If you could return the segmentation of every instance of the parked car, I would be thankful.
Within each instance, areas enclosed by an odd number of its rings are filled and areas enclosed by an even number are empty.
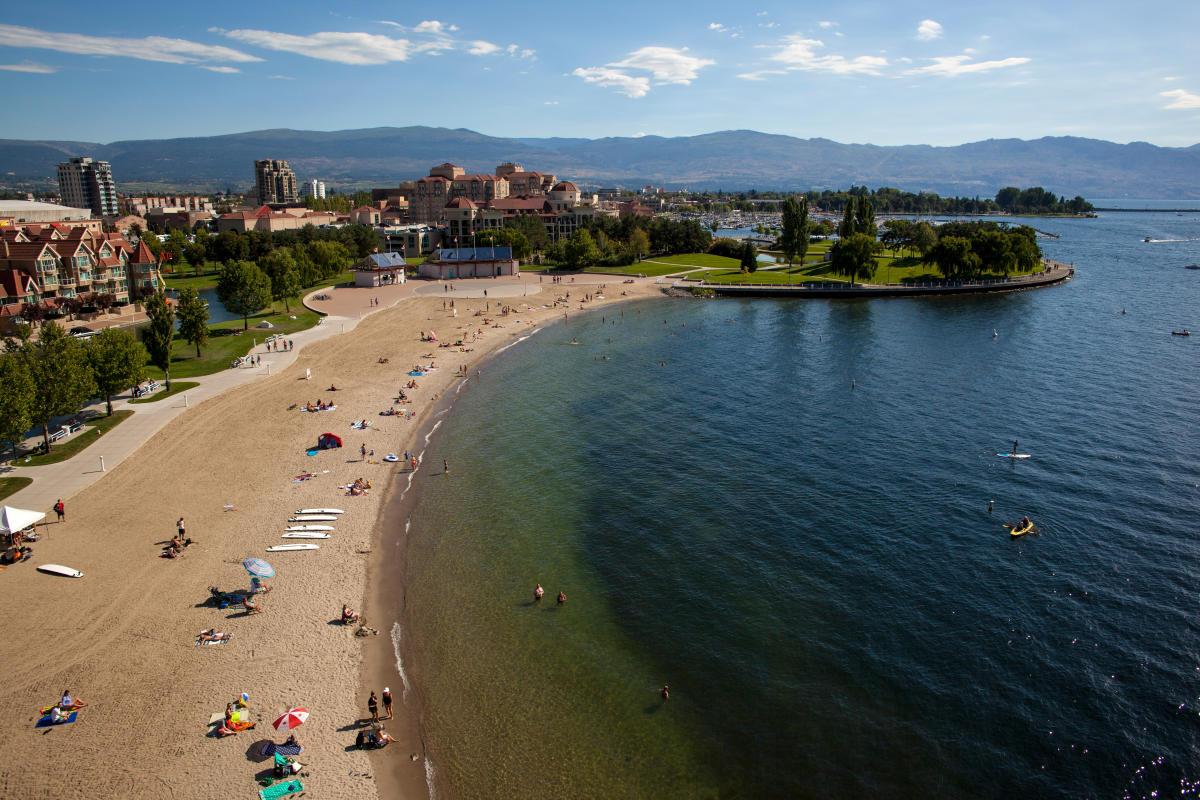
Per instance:
[[[70,329],[70,334],[78,338],[89,338],[96,335],[98,332],[83,326],[77,326]]]

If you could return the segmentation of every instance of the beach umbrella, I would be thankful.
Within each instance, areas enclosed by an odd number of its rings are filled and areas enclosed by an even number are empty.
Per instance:
[[[279,731],[295,729],[307,720],[309,713],[306,708],[301,707],[290,709],[273,722],[273,727]]]
[[[266,578],[274,577],[276,573],[273,567],[267,562],[259,558],[247,558],[242,563],[247,572],[254,576]]]
[[[7,534],[22,530],[40,521],[45,518],[45,513],[5,506],[0,509],[0,533]]]

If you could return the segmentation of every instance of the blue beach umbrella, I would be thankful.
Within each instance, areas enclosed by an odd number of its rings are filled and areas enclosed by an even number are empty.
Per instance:
[[[273,567],[267,562],[259,558],[248,558],[242,562],[247,572],[253,576],[267,578],[274,577],[276,573]]]

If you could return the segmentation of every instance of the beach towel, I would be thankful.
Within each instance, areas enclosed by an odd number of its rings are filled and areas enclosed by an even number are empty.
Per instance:
[[[44,716],[38,720],[35,726],[39,728],[48,727],[55,725],[61,725],[73,723],[76,719],[79,711],[73,711],[64,719],[57,723],[53,722],[51,717],[48,715]]]
[[[275,800],[304,790],[302,782],[297,779],[289,779],[266,788],[259,791],[259,796],[260,800]]]
[[[411,376],[423,376],[424,373],[419,371],[410,371],[408,374]]]
[[[230,638],[224,638],[216,640],[211,640],[203,641],[197,638],[196,646],[213,645],[220,644],[224,644],[230,641]]]
[[[303,751],[303,747],[298,744],[278,744],[272,741],[268,741],[263,745],[261,753],[263,757],[270,757],[276,755],[296,757]]]
[[[307,457],[308,456],[313,456],[317,455],[319,451],[315,449],[306,452]]]

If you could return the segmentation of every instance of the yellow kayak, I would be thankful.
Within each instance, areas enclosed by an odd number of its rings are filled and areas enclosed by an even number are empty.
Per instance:
[[[1025,526],[1019,527],[1013,527],[1010,531],[1011,536],[1014,537],[1022,536],[1035,530],[1033,523],[1029,522]]]

